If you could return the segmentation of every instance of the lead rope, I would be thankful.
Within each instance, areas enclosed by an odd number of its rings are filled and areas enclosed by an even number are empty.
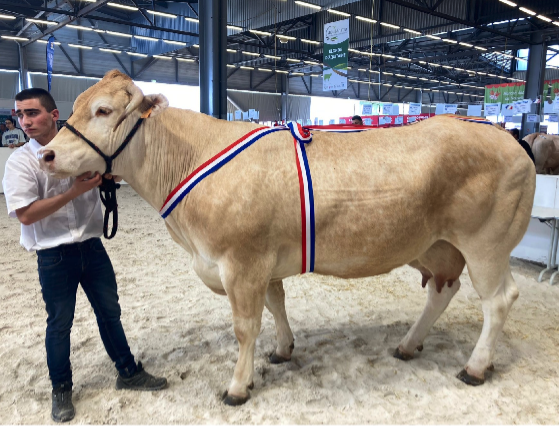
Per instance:
[[[112,179],[107,179],[103,176],[102,183],[99,187],[100,198],[105,208],[103,227],[103,234],[106,239],[112,239],[116,234],[118,227],[118,207],[116,195],[116,190],[122,187]],[[113,213],[113,220],[111,234],[108,236],[108,228],[109,218],[111,213]]]

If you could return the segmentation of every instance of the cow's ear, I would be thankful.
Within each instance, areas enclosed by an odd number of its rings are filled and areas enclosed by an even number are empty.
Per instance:
[[[169,101],[164,95],[160,94],[151,94],[153,95],[148,95],[144,97],[144,102],[147,106],[146,111],[149,107],[152,109],[150,117],[155,117],[163,111],[169,106]]]

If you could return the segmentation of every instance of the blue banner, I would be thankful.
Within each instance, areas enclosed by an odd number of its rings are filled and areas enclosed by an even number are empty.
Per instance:
[[[48,40],[46,51],[47,76],[48,82],[48,90],[50,93],[51,89],[52,74],[53,68],[54,46],[55,37],[54,36],[50,36]]]

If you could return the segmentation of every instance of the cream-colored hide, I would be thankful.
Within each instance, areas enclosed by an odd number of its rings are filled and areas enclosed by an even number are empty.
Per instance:
[[[559,136],[540,134],[533,140],[532,149],[535,158],[536,172],[539,174],[552,174],[554,175],[559,174]]]
[[[408,263],[419,269],[428,288],[428,301],[424,312],[400,344],[394,356],[410,359],[460,286],[458,278],[465,263],[482,303],[484,322],[479,341],[459,378],[470,384],[483,383],[485,371],[491,366],[496,341],[518,292],[509,268],[509,255],[527,230],[535,188],[535,171],[533,163],[513,137],[496,126],[466,122],[442,115],[411,126],[346,134],[315,132],[313,142],[306,147],[313,182],[316,218],[316,273],[347,278],[365,277],[381,274]],[[239,343],[238,361],[224,402],[237,405],[248,399],[254,371],[254,349],[265,305],[273,314],[277,330],[277,346],[271,359],[274,363],[290,360],[294,340],[285,312],[282,279],[301,272],[301,220],[299,187],[293,142],[290,132],[280,132],[264,137],[195,187],[165,221],[172,238],[192,255],[196,272],[212,290],[227,295],[232,308],[234,330]],[[247,123],[231,123],[186,110],[165,107],[164,97],[142,98],[137,87],[124,75],[114,70],[77,98],[70,123],[109,155],[114,152],[143,111],[154,105],[157,115],[146,120],[127,148],[114,162],[113,173],[122,177],[158,211],[169,193],[196,167],[258,126]],[[105,164],[98,154],[65,128],[43,150],[42,167],[57,177],[75,176],[89,170],[104,171]]]

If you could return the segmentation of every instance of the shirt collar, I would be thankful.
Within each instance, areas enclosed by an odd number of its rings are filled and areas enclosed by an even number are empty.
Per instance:
[[[43,146],[34,139],[30,139],[29,143],[28,143],[34,155],[37,156],[38,151],[43,147]]]

